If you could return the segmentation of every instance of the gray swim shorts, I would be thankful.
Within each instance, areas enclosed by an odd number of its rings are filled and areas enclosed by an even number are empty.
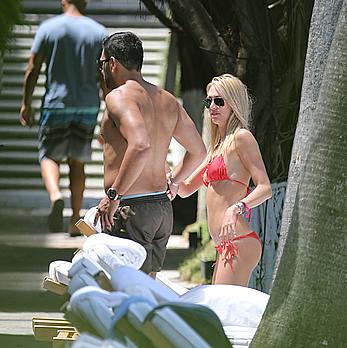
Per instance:
[[[119,207],[114,217],[114,226],[112,230],[109,234],[119,237],[133,240],[143,245],[147,252],[147,257],[141,269],[144,273],[155,272],[159,272],[163,264],[166,252],[166,247],[169,238],[172,232],[173,224],[173,214],[172,205],[166,194],[167,193],[153,193],[146,195],[134,195],[135,197],[122,199]]]

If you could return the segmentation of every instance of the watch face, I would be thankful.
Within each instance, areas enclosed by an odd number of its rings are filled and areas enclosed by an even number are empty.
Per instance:
[[[114,200],[117,196],[117,194],[115,190],[113,189],[109,189],[107,193],[107,195],[110,200]]]

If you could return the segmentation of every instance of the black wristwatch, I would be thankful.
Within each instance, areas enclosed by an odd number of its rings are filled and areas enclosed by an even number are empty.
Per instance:
[[[107,197],[111,200],[119,200],[123,197],[122,196],[118,194],[115,188],[110,187],[107,191]]]

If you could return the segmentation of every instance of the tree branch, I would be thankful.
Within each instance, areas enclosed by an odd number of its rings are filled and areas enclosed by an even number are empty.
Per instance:
[[[183,29],[175,22],[164,14],[164,12],[159,9],[155,3],[155,1],[149,0],[141,0],[141,1],[152,14],[156,16],[161,23],[165,26],[169,28],[173,31],[183,31]]]

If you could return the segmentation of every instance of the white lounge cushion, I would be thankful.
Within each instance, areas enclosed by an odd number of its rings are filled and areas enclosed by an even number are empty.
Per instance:
[[[116,237],[101,233],[99,234],[91,235],[83,245],[83,250],[78,253],[73,257],[71,262],[59,260],[51,262],[49,266],[49,277],[56,281],[68,285],[69,283],[69,277],[71,277],[77,272],[75,271],[69,276],[68,272],[73,265],[78,264],[83,265],[83,267],[88,268],[85,262],[80,263],[81,259],[88,258],[95,261],[109,278],[109,275],[116,267],[125,265],[139,269],[142,265],[146,258],[146,251],[143,246],[138,243],[131,240]]]
[[[175,283],[168,279],[163,273],[159,272],[158,272],[155,280],[161,284],[162,285],[170,289],[175,292],[179,297],[188,291],[190,290],[186,288],[185,287]]]
[[[49,277],[55,281],[63,284],[68,285],[69,281],[68,272],[71,267],[72,263],[67,261],[59,260],[55,261],[54,261],[49,264]]]
[[[104,340],[98,338],[90,334],[86,333],[82,333],[78,339],[73,343],[71,347],[74,348],[125,348],[132,347],[134,346],[125,345],[115,340],[108,339]]]
[[[93,253],[99,253],[96,246],[101,244],[107,246],[110,250],[112,254],[114,254],[116,258],[121,260],[123,264],[137,269],[140,269],[146,258],[147,254],[145,248],[137,242],[127,239],[112,236],[104,233],[100,233],[89,236],[83,245],[82,249],[86,254]],[[102,253],[97,256],[102,260],[104,256],[105,258],[104,263],[110,263],[110,253],[105,252],[105,256]]]
[[[241,326],[251,328],[257,328],[264,312],[269,298],[268,294],[261,292],[257,290],[245,287],[233,285],[203,285],[192,289],[187,292],[180,297],[180,300],[184,302],[193,303],[204,305],[212,309],[217,315],[221,321],[223,326]]]
[[[87,273],[82,273],[82,272],[73,276],[68,286],[68,292],[71,296],[79,290],[81,289],[89,286],[100,287],[98,283],[94,277]]]
[[[87,273],[91,275],[91,276],[95,276],[101,272],[105,272],[104,268],[90,255],[85,253],[81,254],[78,259],[74,259],[68,273],[69,278],[71,278],[77,274],[80,273]],[[108,275],[107,272],[106,275]]]
[[[79,289],[86,286],[100,286],[97,280],[97,276],[101,273],[104,273],[105,278],[110,279],[110,276],[91,256],[84,253],[73,263],[68,273],[70,280],[68,292],[71,295]]]
[[[70,299],[69,308],[73,315],[79,318],[80,323],[84,321],[87,323],[86,327],[90,326],[102,337],[106,338],[109,331],[114,313],[114,308],[118,307],[128,296],[126,294],[119,292],[109,292],[94,286],[86,286],[73,293]],[[77,327],[77,329],[84,331],[82,327]]]
[[[179,296],[172,290],[156,281],[143,272],[127,266],[123,266],[118,268],[111,273],[111,283],[114,290],[121,291],[126,293],[130,295],[135,295],[144,296],[143,292],[146,291],[146,292],[150,291],[155,298],[156,302],[161,303],[169,301],[179,301]],[[149,300],[148,296],[145,297]]]

